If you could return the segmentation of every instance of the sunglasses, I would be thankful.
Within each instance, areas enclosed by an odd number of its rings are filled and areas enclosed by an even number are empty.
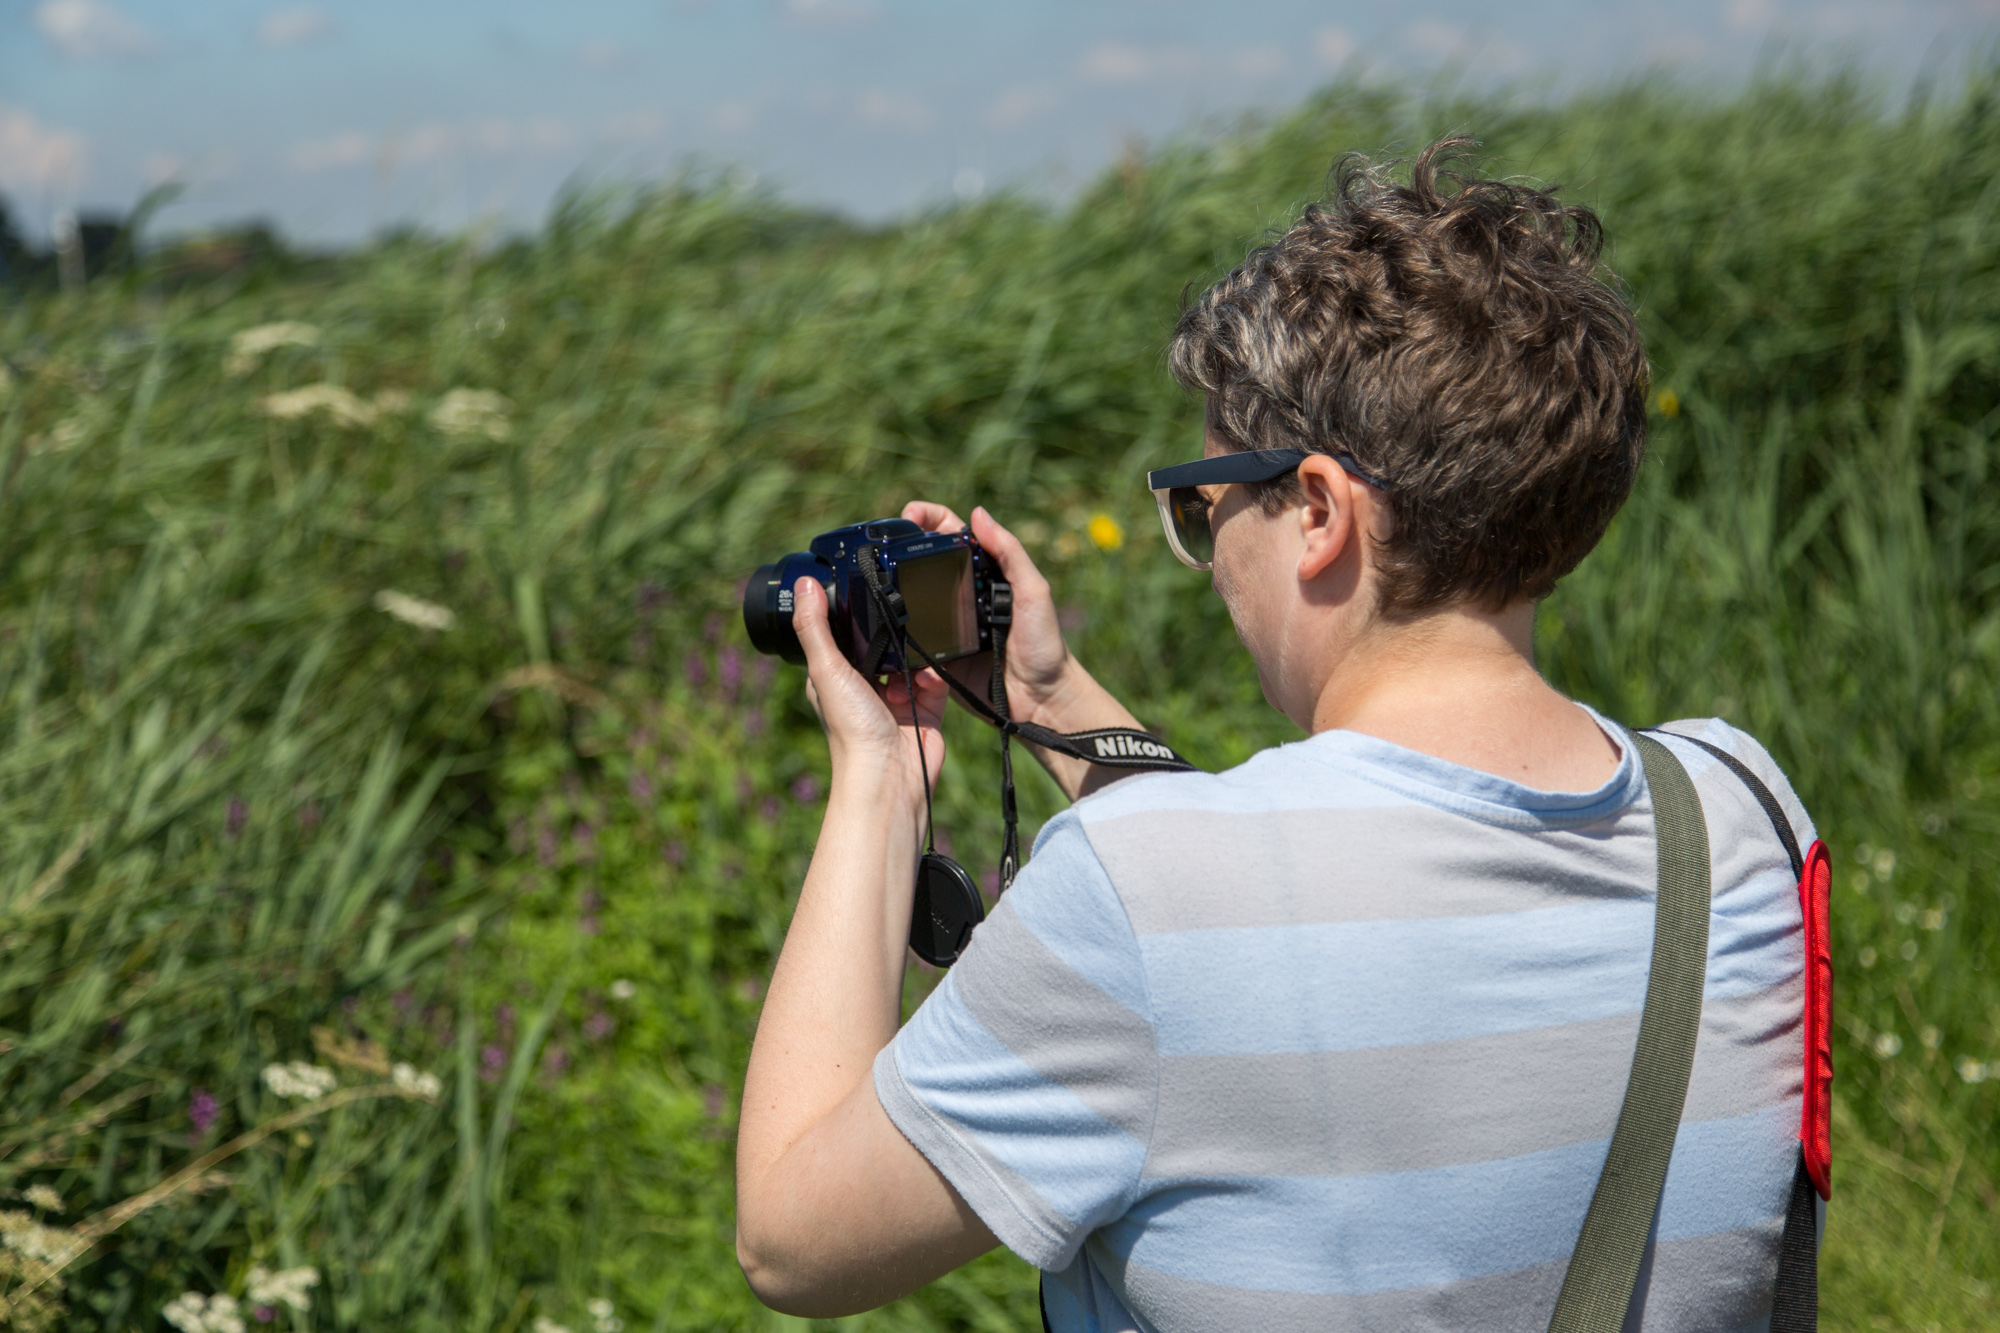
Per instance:
[[[1232,452],[1150,472],[1147,480],[1158,504],[1163,526],[1175,556],[1189,568],[1205,571],[1212,568],[1213,536],[1210,507],[1196,487],[1207,485],[1267,482],[1291,473],[1312,454],[1301,450],[1277,449]],[[1362,471],[1350,454],[1334,453],[1328,455],[1353,477],[1379,490],[1387,490],[1384,483]]]

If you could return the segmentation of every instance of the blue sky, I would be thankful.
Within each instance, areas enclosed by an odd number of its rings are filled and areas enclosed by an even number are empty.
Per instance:
[[[1582,0],[1417,0],[1397,6],[1351,0],[1031,0],[978,4],[949,0],[399,0],[0,0],[0,186],[25,228],[40,233],[61,207],[125,209],[148,185],[172,178],[187,190],[161,221],[172,230],[258,216],[310,242],[350,241],[389,225],[533,224],[566,181],[660,175],[689,160],[742,166],[794,198],[873,218],[1010,183],[1057,192],[1091,175],[1135,137],[1152,141],[1212,118],[1284,106],[1347,67],[1415,80],[1456,62],[1480,80],[1537,80],[1557,90],[1663,66],[1697,79],[1734,82],[1778,49],[1860,61],[1898,86],[1929,65],[1950,65],[2000,32],[2000,0],[1692,0],[1688,3],[1587,3]]]

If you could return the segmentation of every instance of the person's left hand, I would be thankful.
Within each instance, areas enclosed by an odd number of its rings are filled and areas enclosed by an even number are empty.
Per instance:
[[[944,746],[940,725],[949,687],[929,667],[914,673],[914,713],[911,694],[899,675],[880,687],[860,674],[838,649],[830,631],[825,590],[815,578],[801,577],[795,585],[793,623],[808,660],[808,696],[828,733],[836,783],[844,773],[876,775],[888,781],[908,783],[907,796],[922,797],[918,752],[920,739],[925,776],[934,788],[944,763]]]

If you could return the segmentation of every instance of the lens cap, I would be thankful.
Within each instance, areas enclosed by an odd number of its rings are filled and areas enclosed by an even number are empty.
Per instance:
[[[961,865],[943,854],[931,851],[920,858],[909,938],[910,948],[925,962],[944,968],[955,962],[969,942],[973,929],[985,916],[983,902],[971,876]]]

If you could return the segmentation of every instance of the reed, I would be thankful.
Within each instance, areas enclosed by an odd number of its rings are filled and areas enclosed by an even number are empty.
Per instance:
[[[2000,510],[1991,481],[2000,413],[2000,70],[1977,70],[1957,89],[1897,100],[1853,77],[1777,73],[1730,94],[1650,80],[1553,102],[1336,85],[1286,117],[1185,138],[1128,159],[1060,209],[1010,194],[865,230],[711,176],[571,198],[528,238],[394,236],[351,253],[193,282],[161,252],[124,281],[12,301],[0,326],[0,1188],[35,1225],[70,1232],[294,1110],[263,1071],[303,1061],[360,1090],[397,1062],[440,1079],[440,1096],[356,1100],[262,1137],[100,1238],[64,1275],[60,1328],[152,1327],[181,1293],[246,1295],[251,1268],[320,1270],[308,1307],[249,1305],[300,1327],[528,1330],[769,1327],[731,1261],[731,1122],[759,996],[816,828],[825,758],[796,674],[752,659],[733,617],[738,578],[829,524],[893,511],[912,495],[987,506],[1020,528],[1052,576],[1079,654],[1198,763],[1221,767],[1286,736],[1204,583],[1166,557],[1140,473],[1193,452],[1199,411],[1167,382],[1160,356],[1183,286],[1213,277],[1320,188],[1335,152],[1415,147],[1444,129],[1473,129],[1505,169],[1561,182],[1603,211],[1654,353],[1654,448],[1637,495],[1604,544],[1543,608],[1540,656],[1557,684],[1629,723],[1722,713],[1761,736],[1791,775],[1835,852],[1840,1116],[1823,1301],[1829,1328],[1975,1327],[2000,1316],[2000,1151],[1987,1131],[2000,1099]],[[1034,1325],[1032,1274],[997,1255],[851,1327],[1000,1330]],[[997,851],[991,734],[955,723],[940,818],[977,872]],[[1035,819],[1055,810],[1054,789],[1031,777],[1022,798]],[[25,1289],[20,1263],[0,1270],[0,1301]]]

